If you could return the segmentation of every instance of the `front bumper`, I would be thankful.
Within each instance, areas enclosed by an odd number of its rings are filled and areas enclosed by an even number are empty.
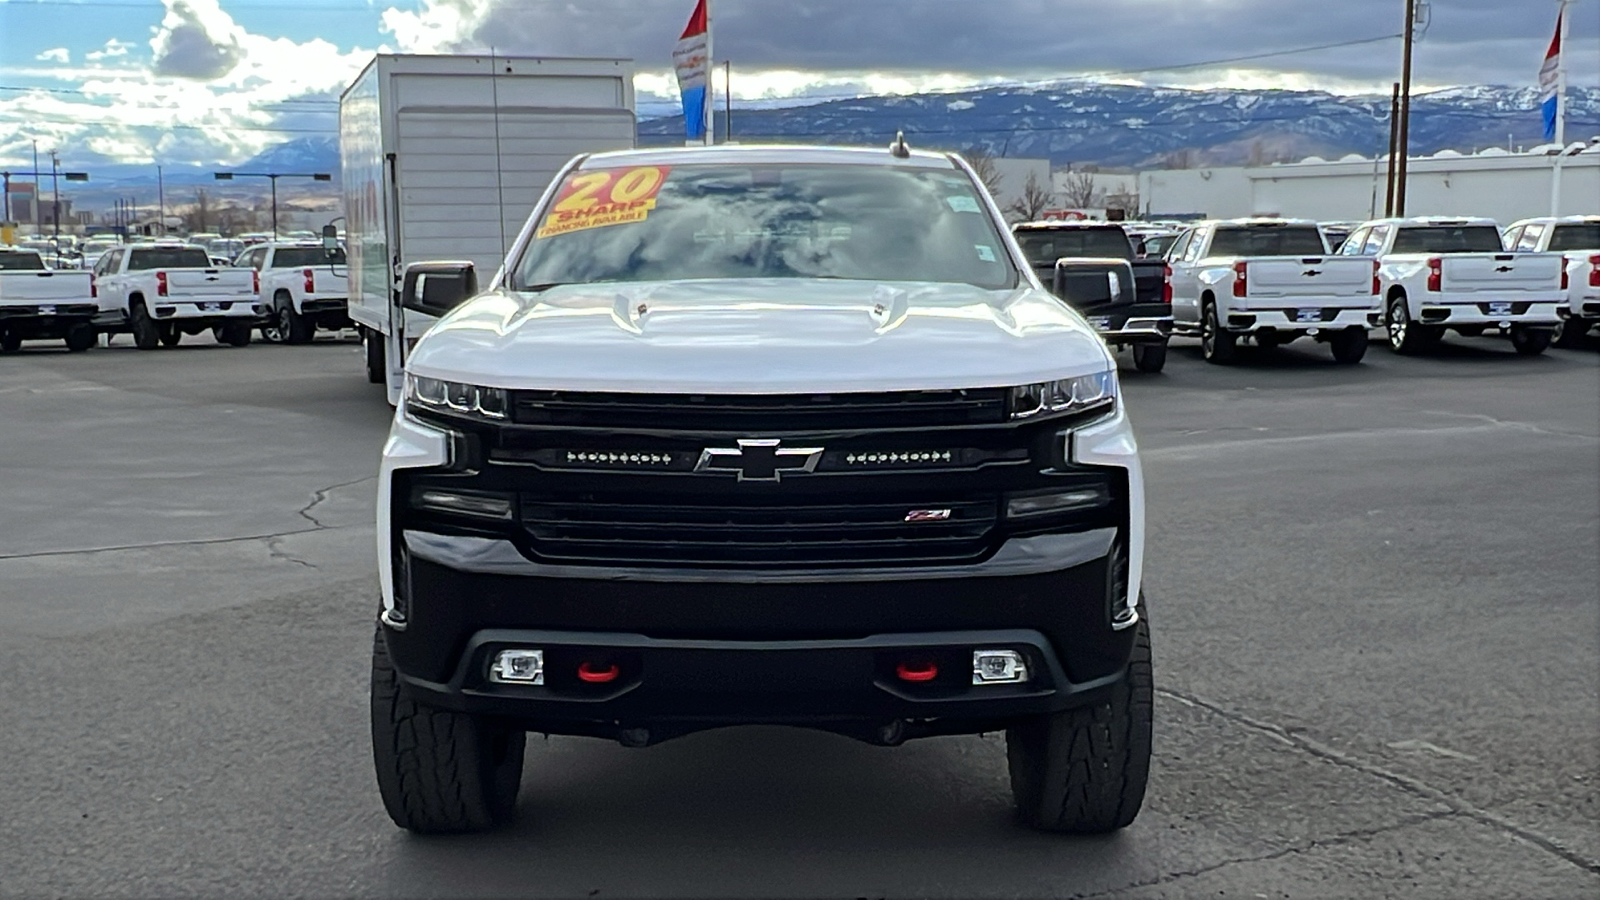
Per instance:
[[[1375,307],[1337,307],[1306,306],[1302,307],[1260,308],[1226,311],[1224,317],[1226,330],[1238,333],[1254,333],[1260,331],[1287,332],[1338,331],[1353,328],[1373,328],[1382,325],[1382,312]]]
[[[504,542],[407,532],[404,565],[405,628],[385,628],[391,658],[414,696],[432,706],[517,719],[545,732],[616,737],[615,729],[643,728],[659,736],[723,724],[771,722],[809,724],[955,718],[929,734],[984,730],[996,721],[1065,708],[1121,676],[1132,645],[1134,629],[1116,627],[1109,588],[1114,529],[1017,540],[988,563],[944,569],[744,575],[722,571],[597,569],[533,564]],[[972,685],[973,649],[1013,648],[1025,657],[1032,678],[1019,684]],[[546,659],[543,686],[494,683],[488,673],[496,651],[510,648],[541,649]],[[895,673],[902,662],[935,662],[940,675],[929,682],[906,682]],[[576,671],[583,664],[618,667],[620,675],[608,684],[585,684]]]

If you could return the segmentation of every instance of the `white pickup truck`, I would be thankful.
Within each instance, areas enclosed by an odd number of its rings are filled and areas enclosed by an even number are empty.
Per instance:
[[[1508,227],[1503,235],[1505,246],[1516,251],[1562,253],[1566,261],[1562,285],[1566,295],[1563,307],[1558,307],[1557,312],[1562,318],[1555,331],[1554,344],[1559,347],[1579,346],[1586,333],[1600,322],[1600,216],[1551,217],[1522,220]]]
[[[261,327],[262,336],[266,341],[296,344],[310,342],[317,329],[338,330],[351,327],[348,311],[348,287],[345,250],[339,246],[326,250],[320,242],[262,243],[246,251],[238,260],[239,265],[249,267],[255,274],[254,286],[259,302],[268,309],[268,317]]]
[[[1186,231],[1166,252],[1172,275],[1174,333],[1199,335],[1205,360],[1223,365],[1236,359],[1238,342],[1247,336],[1263,347],[1274,347],[1308,336],[1330,345],[1335,361],[1347,364],[1359,363],[1366,351],[1369,328],[1379,325],[1380,307],[1373,288],[1372,267],[1364,261],[1343,259],[1330,255],[1318,223],[1307,220],[1257,218],[1204,222]]]
[[[1505,250],[1497,223],[1485,218],[1419,217],[1370,221],[1355,230],[1342,246],[1341,255],[1373,260],[1376,286],[1385,304],[1385,322],[1389,345],[1396,353],[1415,354],[1436,345],[1448,328],[1471,338],[1494,328],[1508,335],[1519,355],[1540,354],[1548,347],[1559,319],[1556,308],[1564,301],[1561,286],[1563,259],[1560,254],[1519,253]]]
[[[89,275],[85,272],[48,269],[38,251],[0,245],[0,349],[9,352],[19,349],[23,340],[62,338],[71,351],[82,351],[94,346],[97,334],[92,323],[98,309]]]
[[[102,308],[97,327],[107,333],[131,332],[138,349],[153,349],[159,345],[176,346],[184,334],[197,335],[209,328],[218,341],[241,347],[250,343],[251,331],[266,310],[255,298],[252,272],[242,269],[213,268],[207,251],[201,247],[179,243],[134,244],[106,252],[95,265],[94,277]]]

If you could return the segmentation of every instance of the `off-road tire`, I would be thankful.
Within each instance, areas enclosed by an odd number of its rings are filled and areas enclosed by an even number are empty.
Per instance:
[[[135,299],[129,305],[129,325],[137,350],[152,350],[158,348],[160,341],[160,333],[157,324],[150,316],[143,300]]]
[[[1104,833],[1125,827],[1133,821],[1141,807],[1148,779],[1152,737],[1153,689],[1148,621],[1141,607],[1141,619],[1136,628],[1134,648],[1125,677],[1109,689],[1105,698],[1096,704],[1027,719],[1006,730],[1009,777],[1018,816],[1026,824],[1039,830],[1075,833]]]
[[[1551,331],[1546,329],[1533,329],[1517,326],[1511,328],[1510,339],[1514,349],[1519,355],[1532,356],[1541,354],[1551,345],[1553,335]]]
[[[22,342],[22,338],[10,333],[0,335],[0,351],[9,352],[16,352],[21,348]]]
[[[1238,336],[1222,327],[1215,300],[1205,300],[1201,314],[1201,345],[1203,358],[1209,363],[1224,365],[1236,361],[1238,351],[1237,344]]]
[[[384,335],[378,331],[362,326],[361,331],[366,372],[369,382],[373,384],[384,384],[386,380],[386,365]]]
[[[480,717],[419,706],[405,695],[391,663],[380,627],[374,642],[371,690],[371,721],[376,775],[385,809],[396,824],[420,835],[486,831],[513,818],[522,772],[527,733],[502,727]]]
[[[1166,362],[1168,345],[1166,341],[1156,343],[1134,343],[1131,348],[1132,358],[1136,369],[1141,372],[1154,374],[1162,371]]]
[[[95,346],[98,341],[98,333],[92,325],[86,324],[78,324],[70,327],[64,337],[65,344],[70,352],[83,352]]]
[[[1328,341],[1334,360],[1340,364],[1351,365],[1359,363],[1365,355],[1369,342],[1368,332],[1363,328],[1351,328],[1332,336]]]
[[[308,344],[314,336],[314,325],[294,310],[292,300],[286,292],[281,292],[275,299],[275,309],[274,314],[277,320],[277,329],[283,342],[289,344]]]
[[[1552,345],[1559,348],[1568,349],[1582,346],[1584,338],[1592,325],[1589,321],[1574,317],[1570,317],[1563,320],[1557,325],[1553,335]]]

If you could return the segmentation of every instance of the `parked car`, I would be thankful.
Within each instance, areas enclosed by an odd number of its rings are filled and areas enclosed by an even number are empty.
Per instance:
[[[416,832],[475,831],[501,824],[516,811],[526,732],[596,737],[640,747],[709,728],[760,722],[822,729],[883,746],[932,735],[1003,731],[1018,817],[1040,830],[1097,834],[1127,826],[1141,807],[1149,769],[1153,693],[1147,616],[1140,600],[1145,502],[1135,440],[1120,397],[1115,360],[1092,328],[1040,285],[978,177],[957,155],[914,152],[899,142],[892,151],[725,146],[600,153],[578,157],[558,175],[480,296],[473,262],[414,263],[403,269],[401,303],[438,318],[407,358],[403,398],[382,455],[377,502],[381,605],[372,659],[371,733],[380,794],[393,821]]]
[[[1112,348],[1130,347],[1133,361],[1138,371],[1153,373],[1163,370],[1172,323],[1166,264],[1162,259],[1140,259],[1128,234],[1121,225],[1106,221],[1048,221],[1016,224],[1011,231],[1036,274],[1059,297],[1084,316]]]
[[[1509,337],[1518,354],[1541,354],[1549,345],[1560,319],[1556,309],[1566,301],[1561,284],[1566,259],[1558,253],[1519,253],[1505,249],[1498,225],[1488,218],[1419,217],[1377,220],[1360,226],[1347,240],[1341,254],[1374,261],[1374,286],[1383,298],[1388,344],[1397,354],[1419,353],[1437,344],[1448,329],[1470,338],[1494,329]]]
[[[9,353],[20,348],[24,340],[62,339],[71,351],[85,351],[96,343],[97,334],[92,323],[98,310],[90,274],[77,271],[59,271],[48,268],[38,250],[0,245],[0,348]]]
[[[270,342],[297,344],[311,341],[317,329],[338,330],[349,328],[346,258],[344,248],[325,249],[321,242],[273,242],[255,246],[240,256],[240,265],[252,269],[258,302],[267,308],[267,318],[261,327],[262,337]]]
[[[1564,347],[1578,346],[1588,331],[1600,322],[1600,216],[1572,216],[1559,218],[1548,217],[1522,220],[1508,227],[1503,234],[1506,248],[1522,252],[1558,252],[1565,256],[1566,264],[1562,282],[1566,294],[1565,303],[1556,310],[1561,318],[1554,331],[1554,345]]]
[[[1335,360],[1350,365],[1363,359],[1368,343],[1368,328],[1379,324],[1380,304],[1372,288],[1372,270],[1368,262],[1330,257],[1318,224],[1308,220],[1252,218],[1201,223],[1183,234],[1168,252],[1173,297],[1174,333],[1200,337],[1203,357],[1209,362],[1223,364],[1235,361],[1239,340],[1250,339],[1263,348],[1277,347],[1307,336],[1329,345]]]
[[[102,310],[96,324],[105,333],[131,332],[138,349],[153,349],[159,345],[176,346],[184,335],[197,335],[209,328],[218,341],[241,347],[250,343],[251,330],[265,311],[255,300],[251,272],[215,267],[205,249],[179,242],[159,242],[118,247],[102,256],[93,272]]]

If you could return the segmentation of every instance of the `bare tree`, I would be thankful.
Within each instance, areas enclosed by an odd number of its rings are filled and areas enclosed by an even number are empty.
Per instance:
[[[1189,148],[1169,153],[1164,157],[1164,167],[1173,170],[1184,170],[1193,168],[1195,164],[1195,155]]]
[[[1042,214],[1052,206],[1053,195],[1042,186],[1034,173],[1030,172],[1027,177],[1021,194],[1007,207],[1006,212],[1014,216],[1020,221],[1028,222],[1037,220]]]
[[[1097,180],[1094,173],[1086,171],[1077,171],[1067,173],[1063,195],[1066,206],[1073,208],[1088,208],[1094,206],[1097,192]]]
[[[183,215],[185,228],[191,232],[208,232],[207,226],[210,216],[210,197],[207,189],[201,188],[196,191],[194,206]]]
[[[998,197],[1002,181],[1002,177],[999,172],[993,154],[984,148],[979,147],[966,151],[962,154],[991,195]]]

